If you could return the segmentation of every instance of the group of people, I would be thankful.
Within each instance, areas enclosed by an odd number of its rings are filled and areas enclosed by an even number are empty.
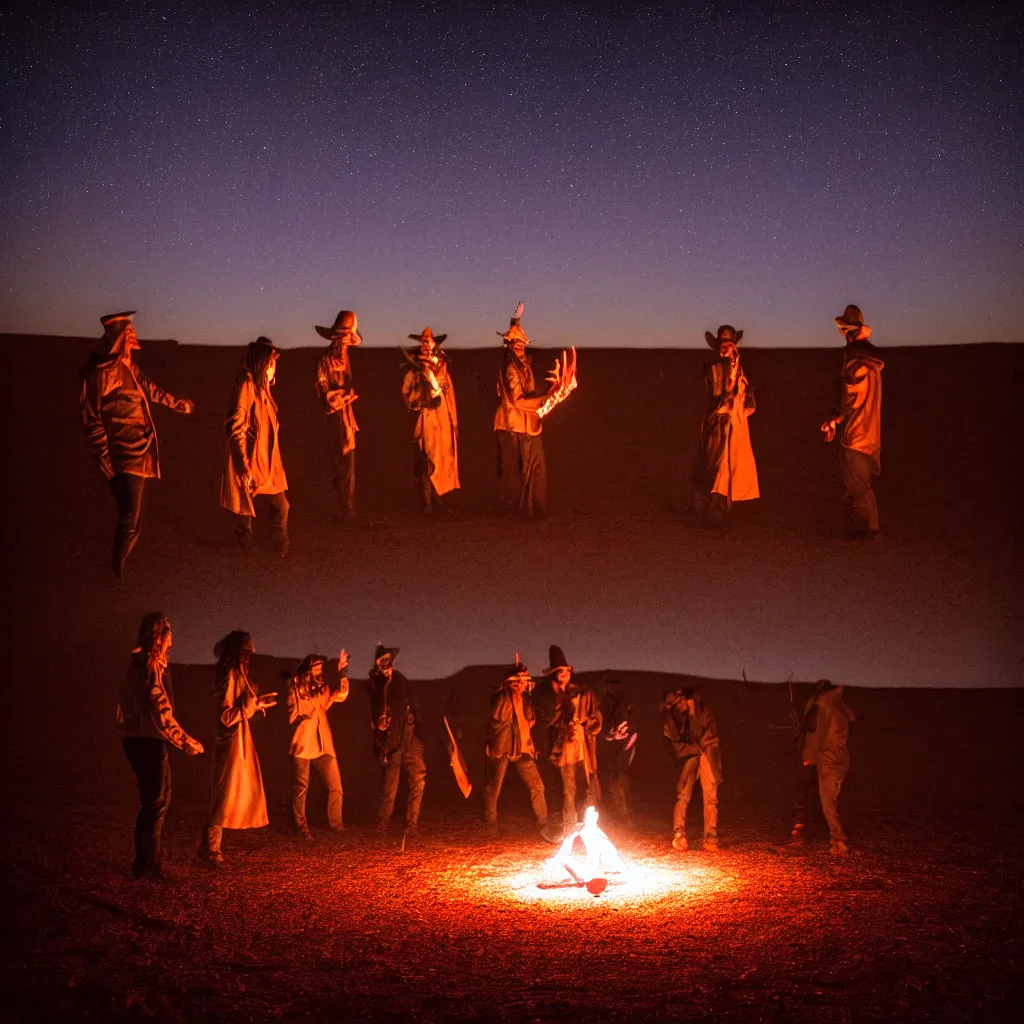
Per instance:
[[[176,398],[147,379],[133,359],[139,345],[132,320],[133,310],[103,317],[105,352],[92,356],[83,370],[80,401],[86,433],[116,502],[118,519],[112,554],[113,573],[120,580],[125,560],[139,537],[144,481],[161,476],[152,402],[189,415],[195,408],[191,400]],[[265,336],[247,345],[241,369],[232,389],[225,423],[226,445],[219,504],[234,515],[239,544],[250,547],[257,502],[267,504],[274,545],[280,555],[288,554],[288,485],[281,448],[278,408],[272,394],[280,350]],[[576,388],[576,357],[563,352],[544,382],[537,382],[527,348],[530,342],[522,327],[522,302],[501,337],[505,356],[498,377],[494,423],[500,501],[505,509],[533,517],[547,512],[547,470],[542,437],[543,419]],[[738,351],[744,332],[724,324],[704,337],[717,356],[704,367],[708,399],[692,473],[693,509],[704,526],[720,527],[734,502],[759,498],[757,471],[747,421],[756,408],[755,393],[744,372]],[[827,442],[838,438],[847,532],[853,537],[873,539],[879,536],[878,510],[871,479],[880,472],[882,359],[870,341],[871,330],[858,307],[850,304],[834,322],[846,341],[837,407],[820,427]],[[408,337],[417,347],[403,351],[408,365],[400,389],[407,408],[413,413],[414,481],[423,512],[431,515],[439,499],[460,487],[458,456],[458,414],[448,357],[441,347],[446,337],[427,328]],[[316,363],[315,387],[325,413],[327,451],[341,515],[355,518],[357,421],[350,349],[362,341],[355,312],[340,311],[332,326],[314,328],[330,344]]]
[[[486,773],[482,817],[489,832],[497,830],[499,798],[511,765],[526,786],[538,828],[547,840],[558,843],[575,828],[581,807],[602,804],[602,775],[608,790],[610,807],[621,823],[631,822],[630,774],[638,742],[632,711],[621,682],[606,678],[601,697],[577,677],[559,646],[549,648],[550,664],[538,682],[517,658],[492,695],[486,735]],[[170,746],[196,756],[205,751],[177,722],[169,667],[172,627],[162,612],[144,616],[119,697],[118,714],[124,752],[136,776],[141,806],[136,819],[134,877],[163,879],[162,831],[171,795]],[[249,722],[278,704],[277,692],[260,692],[251,674],[252,638],[245,631],[233,631],[216,644],[215,680],[219,714],[213,768],[213,797],[197,853],[211,867],[223,863],[223,829],[259,828],[270,823],[260,765]],[[348,654],[342,649],[328,680],[326,656],[310,654],[288,680],[289,752],[293,767],[292,824],[298,837],[311,839],[305,808],[313,765],[327,788],[327,814],[330,830],[343,833],[343,786],[327,711],[349,697]],[[407,778],[404,836],[416,836],[427,775],[422,717],[414,685],[394,667],[398,649],[378,644],[368,679],[372,748],[382,776],[376,827],[389,829],[403,772]],[[703,797],[703,850],[718,850],[718,788],[722,780],[720,741],[713,713],[697,693],[687,689],[665,692],[662,703],[663,733],[680,767],[673,816],[672,848],[687,851],[686,816],[695,782],[700,781]],[[800,763],[791,844],[803,842],[809,787],[816,782],[835,855],[847,852],[838,812],[839,790],[849,765],[846,736],[853,713],[845,703],[842,688],[822,680],[799,721]],[[558,769],[562,792],[562,814],[549,820],[545,786],[537,764],[544,756]],[[449,759],[468,796],[465,761],[449,728]]]

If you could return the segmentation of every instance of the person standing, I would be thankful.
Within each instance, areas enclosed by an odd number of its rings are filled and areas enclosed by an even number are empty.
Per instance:
[[[338,686],[332,689],[324,677],[325,657],[313,654],[306,657],[290,681],[288,698],[289,724],[294,727],[289,751],[293,764],[292,810],[294,827],[298,835],[306,839],[312,839],[306,819],[306,801],[310,776],[310,766],[315,765],[328,790],[328,825],[336,834],[344,831],[342,811],[343,792],[332,733],[327,714],[330,706],[348,699],[350,687],[347,676],[348,654],[342,649],[337,662],[337,669],[341,676]]]
[[[860,307],[850,304],[834,322],[846,341],[840,384],[839,410],[831,414],[820,427],[826,442],[839,438],[840,465],[846,533],[850,538],[874,540],[880,536],[878,509],[872,478],[880,474],[882,383],[881,377],[884,361],[870,341],[871,328],[865,324]]]
[[[250,635],[243,631],[232,631],[215,646],[214,653],[218,660],[215,668],[217,697],[220,711],[215,756],[212,809],[208,818],[199,852],[200,857],[213,865],[223,864],[222,843],[223,829],[243,829],[263,827],[269,823],[264,789],[258,756],[253,742],[249,721],[258,712],[264,712],[277,704],[277,694],[272,692],[260,695],[251,679],[250,662],[254,649]]]
[[[171,775],[167,749],[170,744],[190,755],[203,754],[203,745],[184,731],[175,718],[168,655],[173,640],[169,620],[160,611],[143,616],[126,677],[120,688],[117,719],[123,735],[122,747],[136,777],[141,805],[135,822],[135,858],[131,872],[137,880],[148,876],[161,881],[165,879],[162,857],[162,832],[171,797]]]
[[[286,493],[288,485],[282,459],[277,405],[271,393],[276,377],[276,366],[281,351],[267,338],[261,337],[247,346],[242,369],[234,385],[225,424],[227,439],[226,458],[221,481],[220,504],[235,515],[236,536],[244,551],[251,549],[256,497],[264,497],[270,507],[271,530],[276,551],[284,558],[289,550],[288,530],[289,504]]]
[[[613,678],[606,678],[604,682],[601,710],[604,742],[600,759],[605,768],[608,790],[616,816],[620,822],[629,823],[632,817],[631,768],[636,752],[637,732],[633,722],[633,712],[621,681]]]
[[[377,645],[369,678],[374,749],[382,774],[382,793],[378,811],[378,829],[388,829],[393,812],[402,770],[406,771],[408,786],[405,833],[411,836],[418,835],[418,822],[426,779],[424,748],[419,732],[419,709],[411,684],[402,674],[394,669],[394,661],[399,649]]]
[[[460,487],[458,468],[458,422],[454,390],[449,371],[449,358],[439,347],[448,335],[434,335],[430,327],[425,327],[419,335],[408,335],[409,339],[419,343],[418,353],[404,352],[411,365],[403,379],[402,396],[407,408],[416,414],[413,438],[414,452],[414,482],[425,514],[432,514],[434,500]]]
[[[734,502],[753,500],[759,497],[758,477],[749,432],[748,419],[755,411],[755,397],[742,368],[738,348],[744,332],[723,324],[714,336],[705,331],[705,340],[718,354],[718,359],[704,365],[708,405],[702,424],[700,441],[693,472],[694,506],[699,519],[705,526],[718,527],[723,525]]]
[[[357,424],[352,405],[358,397],[354,389],[349,349],[362,343],[355,312],[344,310],[339,312],[332,327],[315,326],[315,331],[331,343],[316,363],[316,390],[326,409],[326,439],[332,474],[332,481],[340,503],[342,514],[349,520],[355,519],[355,459]]]
[[[176,398],[150,381],[135,363],[134,354],[140,347],[132,320],[135,310],[102,316],[106,353],[92,355],[81,373],[80,406],[87,437],[110,488],[117,507],[118,521],[110,562],[116,580],[121,581],[125,561],[140,536],[143,491],[147,479],[160,478],[159,449],[150,403],[162,405],[187,415],[194,411],[193,401]]]
[[[529,792],[531,804],[538,827],[543,830],[547,827],[547,807],[543,783],[536,763],[538,755],[532,736],[532,731],[536,718],[530,695],[534,682],[525,665],[518,662],[506,671],[504,680],[492,699],[485,752],[487,757],[487,778],[484,796],[485,825],[493,833],[497,828],[497,805],[509,765],[513,765]]]
[[[688,850],[685,826],[687,810],[695,783],[699,778],[703,795],[704,827],[704,851],[718,851],[718,788],[722,781],[721,755],[718,730],[711,710],[691,688],[665,692],[662,705],[663,732],[671,747],[680,768],[673,817],[673,848],[680,851]]]
[[[563,792],[563,831],[568,834],[578,821],[577,796],[580,774],[584,778],[585,806],[597,805],[601,798],[596,741],[602,727],[602,718],[597,697],[591,688],[573,680],[573,666],[569,665],[560,647],[552,644],[549,650],[550,665],[546,674],[550,675],[554,698],[554,711],[550,726],[550,760],[560,770]]]

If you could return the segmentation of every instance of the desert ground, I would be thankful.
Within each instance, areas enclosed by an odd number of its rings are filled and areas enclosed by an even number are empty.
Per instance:
[[[198,402],[192,418],[156,409],[164,477],[147,490],[144,529],[121,589],[112,589],[106,565],[114,507],[85,443],[78,414],[78,371],[96,340],[7,336],[3,399],[10,446],[5,477],[7,577],[3,879],[5,1007],[13,1020],[424,1019],[531,1020],[992,1021],[1016,1019],[1021,987],[1021,731],[1024,721],[1019,605],[1022,438],[1017,411],[1024,345],[887,350],[880,546],[843,540],[834,449],[822,444],[817,425],[833,405],[839,349],[743,352],[759,403],[751,428],[763,493],[718,534],[698,529],[687,514],[687,480],[702,411],[702,352],[580,349],[580,388],[545,424],[552,514],[540,523],[501,518],[496,507],[491,419],[500,348],[452,351],[460,413],[462,492],[430,521],[417,512],[411,484],[411,425],[400,400],[401,358],[397,348],[354,353],[360,423],[358,523],[348,527],[335,518],[312,375],[316,349],[286,350],[277,389],[292,508],[290,558],[240,553],[215,497],[223,456],[223,412],[241,350],[145,342],[138,362],[162,387]],[[212,644],[233,627],[253,633],[257,685],[274,691],[306,652],[351,652],[352,697],[331,712],[346,792],[346,834],[329,836],[316,780],[309,802],[316,843],[300,844],[288,830],[288,727],[281,707],[253,726],[270,798],[270,827],[226,836],[227,868],[210,874],[193,857],[208,798],[211,757],[172,756],[175,794],[167,829],[172,882],[130,880],[134,782],[115,733],[113,707],[140,616],[159,607],[172,618],[175,697],[181,724],[211,746],[214,734]],[[499,837],[484,834],[479,803],[488,697],[515,652],[540,673],[551,642],[561,644],[584,680],[598,686],[606,670],[627,684],[639,731],[633,823],[601,819],[633,871],[598,897],[553,881],[518,778],[507,780]],[[792,759],[787,678],[800,703],[821,676],[845,685],[856,715],[842,806],[854,852],[831,859],[821,828],[795,853],[773,847],[788,829]],[[401,647],[398,667],[418,681],[427,715],[428,781],[420,838],[372,831],[377,789],[363,682],[377,640]],[[669,848],[674,765],[662,745],[657,707],[663,689],[695,684],[719,716],[726,780],[721,792],[721,853]],[[458,731],[475,786],[468,801],[457,792],[440,738],[443,714]],[[690,836],[700,836],[699,792],[690,808]],[[551,806],[560,804],[557,777],[545,767]],[[555,355],[535,352],[538,370]]]

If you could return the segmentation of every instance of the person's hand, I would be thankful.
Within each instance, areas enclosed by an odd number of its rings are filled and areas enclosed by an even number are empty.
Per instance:
[[[252,493],[255,489],[255,481],[251,472],[247,470],[245,472],[238,474],[236,478],[239,486],[245,493]]]
[[[349,661],[349,655],[342,647],[338,658],[337,667],[339,672],[344,673],[348,667]]]
[[[193,414],[195,407],[194,401],[187,399],[178,399],[175,404],[174,410],[187,415]]]
[[[204,751],[203,745],[197,740],[191,737],[187,737],[184,752],[191,756],[201,755]]]
[[[258,696],[257,701],[257,710],[265,710],[274,706],[277,704],[278,694],[275,692],[268,692]]]
[[[824,439],[826,443],[831,442],[835,439],[836,433],[836,425],[835,420],[831,418],[823,422],[820,429],[824,435]]]

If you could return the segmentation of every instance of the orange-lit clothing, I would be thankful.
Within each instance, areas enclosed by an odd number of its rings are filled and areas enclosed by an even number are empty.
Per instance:
[[[249,370],[243,370],[235,382],[225,423],[227,450],[221,485],[220,502],[223,507],[238,515],[254,517],[253,495],[279,494],[287,490],[288,485],[281,454],[277,405],[268,387],[257,387]],[[251,472],[256,489],[250,493],[239,483],[239,477]]]
[[[525,754],[536,757],[531,731],[537,717],[529,694],[514,694],[506,684],[498,689],[492,700],[490,718],[488,724],[486,750],[487,756],[494,759],[503,758],[515,760]]]
[[[430,483],[439,496],[460,488],[458,468],[458,421],[454,390],[448,369],[447,359],[440,355],[429,367],[440,389],[440,394],[436,394],[427,374],[419,365],[407,370],[402,385],[402,397],[407,407],[417,415],[414,431],[414,442],[422,451],[426,458]]]
[[[841,429],[837,435],[841,446],[863,453],[871,459],[875,476],[880,472],[882,386],[881,374],[885,363],[870,341],[855,341],[847,344],[844,354],[840,403]]]
[[[180,749],[185,750],[190,738],[176,721],[173,708],[173,694],[168,663],[164,658],[150,657],[141,651],[133,653],[126,677],[120,688],[117,719],[125,737],[161,739]]]
[[[258,756],[252,738],[249,721],[257,710],[257,691],[245,674],[231,668],[217,679],[217,693],[220,711],[215,756],[213,791],[213,805],[207,825],[235,829],[262,827],[268,824],[267,806]]]
[[[502,430],[533,436],[541,434],[542,422],[537,412],[546,397],[547,389],[537,390],[530,356],[517,359],[510,348],[506,352],[498,383],[499,405],[494,418],[494,431]]]
[[[347,454],[355,449],[358,427],[350,398],[355,393],[348,350],[349,346],[334,342],[326,349],[317,362],[316,371],[316,391],[324,404],[328,416],[337,416],[339,420],[337,433],[341,436],[341,454]]]
[[[754,411],[754,396],[738,358],[733,365],[728,359],[719,359],[704,366],[709,404],[702,426],[700,450],[698,454],[694,476],[694,485],[699,491],[722,495],[730,501],[754,500],[759,497],[758,477],[749,433],[748,418]]]
[[[342,677],[338,688],[332,691],[325,683],[318,687],[307,681],[291,680],[288,697],[289,724],[294,726],[289,752],[290,756],[308,759],[314,759],[324,755],[336,756],[332,733],[327,716],[327,711],[333,704],[346,701],[350,688],[348,677]]]
[[[670,745],[677,761],[694,756],[706,756],[719,775],[721,771],[720,742],[716,722],[710,709],[698,697],[695,702],[695,711],[692,715],[677,705],[663,711],[663,732]]]
[[[804,714],[801,760],[808,764],[818,764],[849,765],[848,743],[849,723],[855,720],[855,715],[843,699],[843,686],[835,686],[820,693],[809,701]]]
[[[596,741],[602,727],[602,716],[596,695],[589,687],[579,686],[576,697],[567,696],[564,692],[558,696],[551,728],[551,762],[560,767],[564,764],[583,763],[588,776],[596,775],[598,763]]]

